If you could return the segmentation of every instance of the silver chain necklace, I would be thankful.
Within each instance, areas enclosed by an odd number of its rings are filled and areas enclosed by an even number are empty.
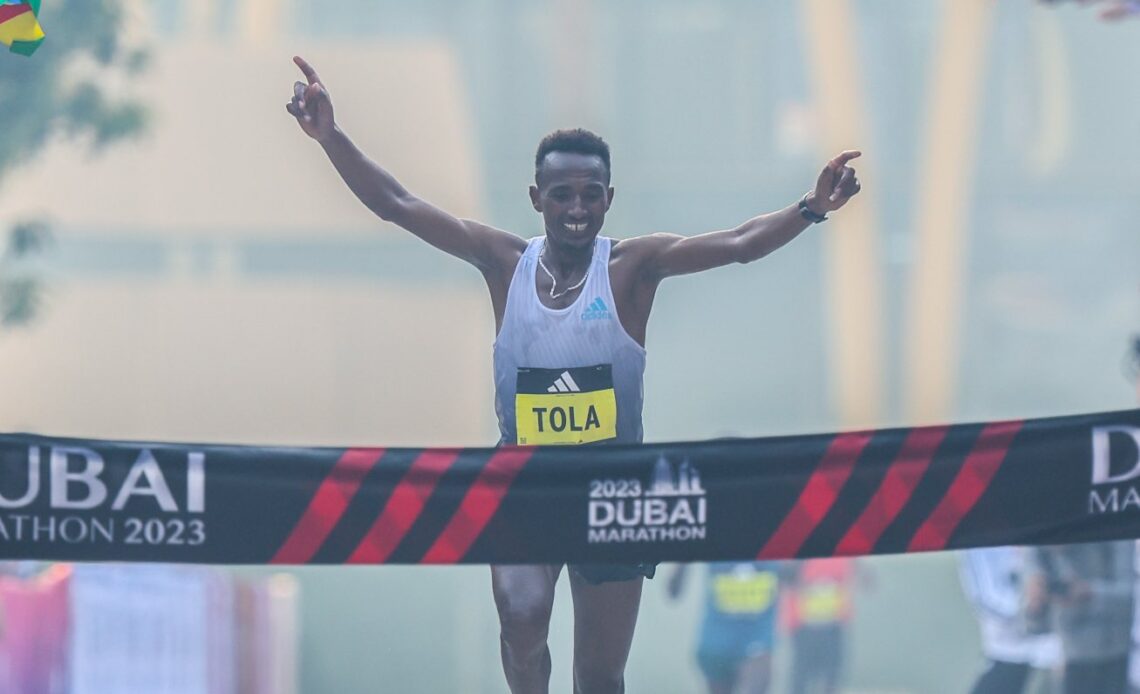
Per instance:
[[[541,253],[538,257],[538,262],[541,269],[550,277],[552,284],[550,294],[550,299],[556,299],[566,295],[582,286],[589,276],[590,270],[592,266],[592,253],[591,256],[591,262],[582,278],[572,286],[560,292],[555,293],[556,281],[554,276],[544,264]]]

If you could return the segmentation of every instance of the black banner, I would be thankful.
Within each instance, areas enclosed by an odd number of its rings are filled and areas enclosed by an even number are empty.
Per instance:
[[[918,552],[979,546],[1049,544],[1140,537],[1140,410],[1057,418],[818,435],[628,446],[383,449],[288,448],[117,442],[24,435],[0,435],[0,559],[268,564],[397,564],[610,562],[735,560]]]

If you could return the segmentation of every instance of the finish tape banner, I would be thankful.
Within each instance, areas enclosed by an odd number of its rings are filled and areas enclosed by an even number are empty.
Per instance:
[[[643,445],[470,448],[289,448],[118,442],[23,435],[0,435],[0,559],[250,564],[627,563],[631,562],[772,559],[933,551],[979,546],[1051,544],[1140,537],[1140,410],[1069,417],[816,435]]]

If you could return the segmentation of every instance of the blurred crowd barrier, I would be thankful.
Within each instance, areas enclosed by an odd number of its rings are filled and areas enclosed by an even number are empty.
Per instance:
[[[275,576],[265,579],[242,579],[220,570],[192,567],[156,565],[130,566],[14,563],[0,566],[0,692],[31,694],[105,694],[143,692],[158,694],[291,694],[297,691],[298,658],[297,589],[291,577]]]

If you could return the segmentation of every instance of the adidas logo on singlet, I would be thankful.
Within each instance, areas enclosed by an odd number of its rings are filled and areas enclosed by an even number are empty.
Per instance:
[[[546,391],[550,393],[567,392],[581,392],[581,390],[568,371],[564,371]]]
[[[581,315],[581,320],[598,320],[611,319],[612,316],[605,302],[600,297],[596,297]]]

